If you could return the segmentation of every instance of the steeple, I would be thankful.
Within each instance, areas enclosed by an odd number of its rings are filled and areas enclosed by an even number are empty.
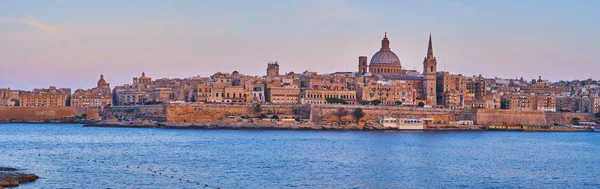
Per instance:
[[[427,59],[434,59],[433,51],[432,42],[431,32],[429,38],[428,50],[427,55]]]
[[[382,45],[381,50],[391,50],[389,44],[390,46],[390,43],[387,37],[387,32],[385,32],[384,37],[382,41]]]

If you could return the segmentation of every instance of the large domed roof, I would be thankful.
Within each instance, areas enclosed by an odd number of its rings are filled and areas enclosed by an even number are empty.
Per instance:
[[[381,50],[374,54],[370,62],[371,65],[380,64],[395,64],[400,65],[401,63],[398,57],[395,53],[390,50]]]
[[[371,65],[385,64],[388,65],[401,65],[400,59],[398,57],[392,50],[391,52],[390,43],[387,37],[387,32],[382,41],[382,46],[380,50],[381,51],[376,52],[371,59],[370,64]]]

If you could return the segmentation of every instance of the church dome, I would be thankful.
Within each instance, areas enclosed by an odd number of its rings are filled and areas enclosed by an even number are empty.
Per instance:
[[[370,66],[375,65],[381,64],[384,65],[391,65],[396,66],[396,65],[400,66],[401,64],[400,60],[396,54],[392,51],[391,52],[390,43],[387,37],[387,33],[386,33],[382,41],[382,45],[380,51],[376,52],[371,59],[370,64]]]
[[[399,65],[401,64],[400,60],[396,54],[390,50],[381,50],[376,53],[375,53],[371,59],[370,63],[371,65],[380,64],[395,64]]]

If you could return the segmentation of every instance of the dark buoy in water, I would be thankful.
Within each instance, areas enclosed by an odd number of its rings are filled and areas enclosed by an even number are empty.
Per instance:
[[[208,184],[205,184],[205,187],[208,187]]]

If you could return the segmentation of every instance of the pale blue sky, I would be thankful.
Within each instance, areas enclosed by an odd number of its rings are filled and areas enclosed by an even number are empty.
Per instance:
[[[0,86],[26,90],[53,85],[61,87],[92,88],[101,73],[113,86],[131,82],[131,78],[145,72],[153,78],[174,77],[208,76],[218,71],[229,72],[236,70],[249,75],[264,75],[267,61],[278,59],[282,72],[311,70],[323,73],[338,71],[357,71],[357,56],[372,56],[379,48],[383,33],[387,30],[392,49],[400,58],[405,69],[420,68],[426,49],[429,32],[433,34],[435,54],[438,58],[439,69],[467,75],[482,74],[487,77],[524,77],[530,80],[539,76],[554,80],[564,80],[592,78],[600,80],[600,12],[600,1],[507,1],[460,1],[456,0],[384,1],[319,0],[279,1],[153,1],[149,0],[106,1],[0,1]]]

